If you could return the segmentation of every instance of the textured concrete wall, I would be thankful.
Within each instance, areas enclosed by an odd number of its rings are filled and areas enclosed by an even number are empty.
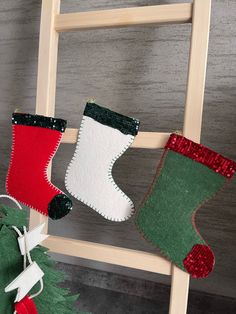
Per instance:
[[[141,119],[141,131],[173,131],[182,128],[190,31],[190,25],[179,25],[153,28],[140,27],[124,29],[89,31],[62,34],[60,38],[57,91],[57,105],[56,116],[68,119],[68,127],[79,127],[85,102],[89,98],[95,98],[98,103],[120,112]],[[39,0],[1,0],[0,5],[0,153],[1,157],[0,170],[1,181],[0,189],[4,193],[4,182],[9,160],[11,141],[11,132],[10,117],[15,108],[19,108],[22,112],[34,112],[35,104],[37,64],[38,36],[41,4]],[[236,160],[235,92],[236,80],[235,70],[236,62],[235,18],[236,12],[236,2],[232,0],[213,0],[213,6],[203,124],[202,143]],[[197,216],[197,224],[203,236],[216,252],[216,267],[214,273],[206,280],[192,281],[193,288],[223,295],[235,296],[236,280],[235,194],[235,181],[202,209]],[[74,201],[75,205],[72,213],[64,219],[50,224],[50,232],[54,234],[150,251],[156,251],[141,238],[133,226],[132,221],[121,223],[108,222],[90,209],[78,202]],[[152,180],[160,154],[160,150],[150,150],[130,149],[114,166],[114,177],[127,194],[139,205],[146,190]],[[120,0],[112,1],[108,0],[86,1],[62,0],[62,10],[66,12],[81,11],[117,7],[124,7],[170,3],[182,1]],[[76,146],[64,144],[60,148],[55,158],[53,170],[53,180],[60,188],[65,189],[63,181],[66,168]],[[166,282],[166,278],[153,274],[70,258],[57,257],[62,260],[83,265],[119,272],[156,281]]]

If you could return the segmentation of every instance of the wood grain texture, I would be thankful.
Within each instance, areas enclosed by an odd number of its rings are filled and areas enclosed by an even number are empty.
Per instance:
[[[139,7],[105,10],[100,10],[84,12],[65,13],[56,15],[55,25],[55,29],[59,32],[78,30],[121,27],[142,25],[167,24],[187,23],[191,21],[192,17],[192,4],[186,3],[180,3],[182,4],[168,5],[146,6]]]
[[[53,1],[41,0],[40,32],[39,39],[37,81],[36,104],[35,113],[37,114],[49,116],[54,116],[55,112],[56,85],[57,69],[57,62],[58,48],[59,34],[55,30],[54,23],[55,25],[55,17],[60,11],[60,0],[51,0]],[[30,211],[29,229],[33,229],[37,225],[44,223],[44,232],[48,234],[48,217],[44,216],[32,209]],[[47,170],[47,175],[50,180],[51,178],[51,174],[52,164],[51,162]]]
[[[171,132],[182,128],[188,61],[190,26],[186,25],[170,26],[89,31],[81,33],[69,33],[60,35],[58,76],[56,101],[57,105],[56,116],[68,119],[68,127],[79,128],[82,112],[87,99],[94,98],[101,104],[121,113],[133,116],[141,120],[141,131]],[[39,0],[1,0],[0,5],[0,110],[1,193],[5,191],[4,182],[10,157],[11,135],[11,113],[17,108],[24,112],[34,112],[35,105],[39,24],[41,5]],[[235,124],[236,78],[235,72],[236,60],[235,22],[236,4],[233,0],[214,0],[213,7],[203,120],[202,143],[236,160],[236,128]],[[228,187],[202,209],[197,216],[197,224],[203,236],[212,247],[216,255],[216,267],[214,272],[207,280],[191,281],[191,287],[200,290],[235,297],[236,279],[236,239],[235,235],[236,225],[235,198],[236,184],[234,180]],[[153,252],[157,251],[143,240],[133,226],[132,221],[119,224],[106,221],[92,210],[74,200],[74,211],[64,219],[50,224],[50,233],[58,235]],[[160,157],[160,150],[131,149],[120,158],[114,168],[114,177],[123,190],[139,205],[153,177],[157,163]],[[181,1],[118,0],[114,2],[109,0],[87,1],[62,0],[62,12],[69,12],[172,3]],[[66,168],[72,156],[75,145],[62,144],[55,158],[52,176],[54,183],[65,191],[64,178]],[[70,262],[127,274],[152,280],[166,282],[166,278],[154,274],[70,258],[65,259]]]

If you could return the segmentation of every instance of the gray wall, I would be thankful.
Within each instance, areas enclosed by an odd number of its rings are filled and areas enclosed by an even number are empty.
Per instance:
[[[190,31],[189,25],[178,25],[153,28],[140,27],[125,29],[91,31],[63,34],[60,41],[57,92],[57,116],[68,119],[69,127],[79,127],[85,102],[89,98],[95,98],[97,102],[120,112],[141,119],[141,131],[172,131],[182,128]],[[19,108],[22,112],[34,112],[36,87],[38,37],[40,13],[40,0],[0,0],[0,110],[1,192],[4,192],[4,182],[9,160],[11,141],[11,130],[10,117],[15,108]],[[213,0],[213,8],[205,100],[202,139],[202,143],[236,160],[236,128],[235,124],[236,112],[235,108],[236,94],[236,42],[235,37],[236,19],[236,0]],[[216,255],[216,265],[214,273],[206,280],[192,280],[192,288],[223,295],[235,296],[236,286],[236,234],[235,191],[236,185],[235,180],[213,200],[203,207],[197,216],[197,224],[203,236],[212,247]],[[156,251],[141,238],[133,226],[132,221],[121,223],[108,222],[90,209],[78,202],[74,201],[74,211],[64,219],[50,224],[50,232],[54,234],[149,251]],[[152,180],[160,154],[159,150],[130,149],[114,166],[114,177],[127,194],[139,205],[146,190]],[[127,6],[136,6],[182,1],[121,0],[111,1],[107,0],[87,1],[63,0],[61,10],[69,12]],[[65,190],[63,181],[65,170],[73,153],[74,145],[63,144],[55,157],[53,172],[53,182]],[[108,265],[57,256],[61,260],[146,278],[155,281],[167,282],[166,278],[155,274],[125,269]]]

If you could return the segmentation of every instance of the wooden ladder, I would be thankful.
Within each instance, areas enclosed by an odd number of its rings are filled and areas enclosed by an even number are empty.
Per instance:
[[[36,113],[48,116],[54,116],[55,104],[58,46],[59,33],[74,30],[84,30],[142,25],[192,23],[192,31],[186,99],[183,130],[183,135],[197,142],[200,141],[204,94],[208,47],[211,5],[211,0],[195,0],[191,3],[186,3],[138,7],[65,14],[60,14],[60,0],[42,0],[38,68]],[[189,275],[178,268],[162,257],[157,255],[145,252],[84,241],[54,236],[50,236],[43,244],[54,252],[86,259],[118,265],[172,276],[169,314],[186,314],[189,286]],[[131,147],[152,149],[163,148],[170,133],[148,132],[140,132]],[[43,222],[48,223],[48,218],[31,209],[30,214],[30,229]],[[62,143],[75,143],[78,135],[78,129],[67,129],[63,137]],[[50,177],[51,168],[48,173]]]

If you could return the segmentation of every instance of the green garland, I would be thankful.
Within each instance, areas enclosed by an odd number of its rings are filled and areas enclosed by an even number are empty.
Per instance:
[[[27,225],[27,213],[25,210],[13,209],[2,205],[0,208],[0,313],[11,314],[14,312],[14,302],[17,291],[6,293],[4,291],[5,287],[23,271],[23,259],[19,250],[16,232],[12,228],[13,224],[22,230],[23,225]],[[76,311],[75,304],[79,296],[77,295],[71,297],[69,289],[61,288],[60,285],[65,279],[65,274],[55,269],[55,262],[50,259],[47,253],[47,249],[41,246],[37,246],[31,253],[32,258],[40,267],[44,273],[44,291],[36,298],[34,300],[39,314],[86,314]],[[35,286],[29,294],[31,294],[37,291],[39,287]]]

